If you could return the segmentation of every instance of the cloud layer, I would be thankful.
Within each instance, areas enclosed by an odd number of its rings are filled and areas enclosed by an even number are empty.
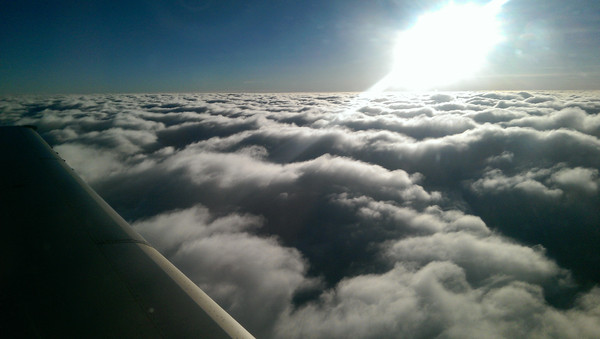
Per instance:
[[[372,97],[343,93],[313,94],[168,94],[0,97],[1,122],[7,124],[34,124],[55,150],[143,235],[254,334],[260,337],[370,338],[393,337],[595,337],[600,331],[600,253],[598,249],[600,217],[600,94],[596,92],[455,92],[447,93],[393,93]]]

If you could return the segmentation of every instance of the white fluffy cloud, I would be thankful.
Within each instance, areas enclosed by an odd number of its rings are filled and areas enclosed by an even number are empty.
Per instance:
[[[491,337],[596,337],[600,331],[600,282],[597,226],[600,222],[600,119],[600,94],[595,92],[457,92],[453,93],[392,93],[369,97],[345,93],[323,94],[165,94],[5,97],[0,102],[4,111],[0,123],[37,125],[41,134],[94,188],[146,238],[256,335],[261,337],[368,338],[395,337]]]
[[[255,236],[248,232],[262,225],[262,218],[256,216],[233,214],[220,217],[213,216],[205,207],[199,205],[188,209],[173,211],[134,223],[133,226],[151,242],[160,251],[169,257],[173,263],[186,272],[188,276],[239,320],[246,324],[255,334],[268,335],[275,319],[290,305],[294,291],[303,285],[310,284],[311,280],[305,277],[306,265],[297,250],[281,246],[275,239]],[[260,310],[260,312],[247,312],[251,309]]]
[[[520,281],[503,284],[490,284],[475,289],[466,280],[464,271],[460,266],[448,261],[436,261],[416,270],[397,264],[392,270],[380,275],[363,275],[342,280],[336,288],[323,294],[319,301],[287,315],[278,325],[276,334],[283,337],[298,338],[312,337],[327,338],[346,338],[350,337],[371,338],[394,337],[429,338],[433,337],[454,338],[472,338],[551,337],[594,338],[600,330],[597,320],[600,297],[599,289],[595,289],[578,299],[573,308],[563,311],[549,307],[545,301],[542,290],[539,286]]]

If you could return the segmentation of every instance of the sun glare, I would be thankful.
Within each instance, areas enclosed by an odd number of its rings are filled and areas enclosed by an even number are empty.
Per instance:
[[[484,65],[487,56],[494,46],[503,39],[497,16],[501,8],[508,0],[495,0],[484,5],[470,4],[457,4],[451,3],[437,11],[423,15],[412,28],[399,34],[394,53],[394,64],[390,73],[373,87],[380,90],[393,89],[415,90],[435,89],[439,86],[448,85],[471,76]]]

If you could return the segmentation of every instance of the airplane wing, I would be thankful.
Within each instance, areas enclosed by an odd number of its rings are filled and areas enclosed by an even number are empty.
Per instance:
[[[138,234],[63,161],[31,127],[0,127],[0,279],[0,334],[10,337],[133,337],[254,338],[248,332],[199,288]]]

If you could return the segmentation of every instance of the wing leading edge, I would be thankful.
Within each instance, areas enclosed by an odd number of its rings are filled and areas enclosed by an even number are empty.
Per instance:
[[[62,160],[31,127],[0,127],[0,154],[3,159],[0,169],[0,305],[4,315],[0,321],[0,332],[26,337],[137,337],[254,338],[248,332],[198,287],[141,237]]]

